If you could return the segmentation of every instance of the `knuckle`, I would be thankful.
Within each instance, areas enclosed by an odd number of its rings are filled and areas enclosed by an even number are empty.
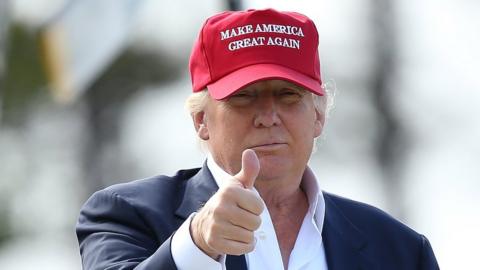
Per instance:
[[[219,191],[215,194],[216,198],[216,205],[220,205],[227,200],[228,200],[229,195],[227,190],[224,189]]]
[[[252,230],[255,230],[259,228],[261,224],[261,222],[262,222],[260,217],[259,216],[255,216],[252,220],[251,224],[252,228]]]
[[[251,239],[250,232],[251,231],[244,229],[243,229],[237,233],[237,240],[241,242],[248,243],[250,242],[250,237]]]
[[[232,185],[229,185],[227,186],[217,193],[219,200],[219,204],[224,204],[228,202],[234,201],[237,196],[238,192],[238,187],[236,187]]]
[[[219,219],[220,217],[224,216],[225,212],[226,214],[226,209],[224,208],[227,208],[223,205],[218,205],[212,209],[212,215],[214,216],[215,220]]]
[[[223,195],[231,196],[236,193],[238,192],[238,187],[235,185],[226,185],[223,190]]]
[[[226,188],[220,190],[216,193],[216,197],[217,196],[219,201],[221,202],[227,199],[229,195],[228,196],[229,190]]]
[[[255,200],[254,204],[255,210],[254,208],[255,214],[259,215],[263,212],[264,208],[264,206],[263,202],[259,199],[257,200]]]
[[[221,229],[221,227],[217,222],[213,222],[210,226],[209,232],[210,234],[210,238],[212,238],[216,235],[220,233]]]
[[[211,238],[206,238],[208,239],[205,239],[206,244],[211,248],[216,248],[216,242],[215,240]]]
[[[207,245],[212,248],[216,248],[217,245],[217,241],[214,235],[215,234],[208,234],[206,235],[204,240]]]
[[[255,243],[253,241],[252,243],[248,244],[247,245],[245,249],[246,249],[245,252],[246,253],[252,252],[253,251],[255,247]]]

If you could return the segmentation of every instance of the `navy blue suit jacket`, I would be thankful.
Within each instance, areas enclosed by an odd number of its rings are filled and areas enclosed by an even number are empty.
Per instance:
[[[171,236],[190,214],[198,209],[219,189],[205,164],[202,169],[182,170],[172,177],[162,176],[111,186],[92,195],[82,208],[76,229],[84,269],[148,269],[163,270],[176,269],[170,250]],[[343,198],[324,192],[326,211],[324,226],[322,233],[329,270],[344,270],[361,269],[370,270],[381,269],[388,270],[439,269],[433,252],[427,239],[380,210],[368,205]],[[233,256],[227,255],[227,270],[247,270],[244,256]]]

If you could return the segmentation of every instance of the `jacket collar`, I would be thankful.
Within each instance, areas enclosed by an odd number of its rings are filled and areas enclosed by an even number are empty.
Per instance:
[[[340,209],[335,203],[333,198],[335,195],[324,192],[325,203],[326,205],[325,221],[322,233],[323,241],[329,270],[365,269],[371,270],[378,269],[374,262],[367,256],[363,252],[367,244],[366,238],[361,231],[352,224],[350,220],[345,217]]]
[[[182,200],[180,204],[175,213],[177,215],[183,219],[185,219],[192,213],[199,210],[218,189],[218,187],[214,179],[205,162],[200,170],[190,179],[186,181],[184,195]]]

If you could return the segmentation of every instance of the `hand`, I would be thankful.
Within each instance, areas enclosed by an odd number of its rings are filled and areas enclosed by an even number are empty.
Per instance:
[[[191,223],[190,230],[194,243],[204,252],[214,259],[218,259],[220,255],[224,254],[241,255],[249,252],[253,250],[255,246],[254,231],[261,225],[261,220],[260,215],[264,208],[263,200],[252,189],[260,169],[260,163],[254,151],[249,148],[242,153],[242,169],[231,179],[229,183],[221,188],[207,201],[205,205],[194,217]]]

